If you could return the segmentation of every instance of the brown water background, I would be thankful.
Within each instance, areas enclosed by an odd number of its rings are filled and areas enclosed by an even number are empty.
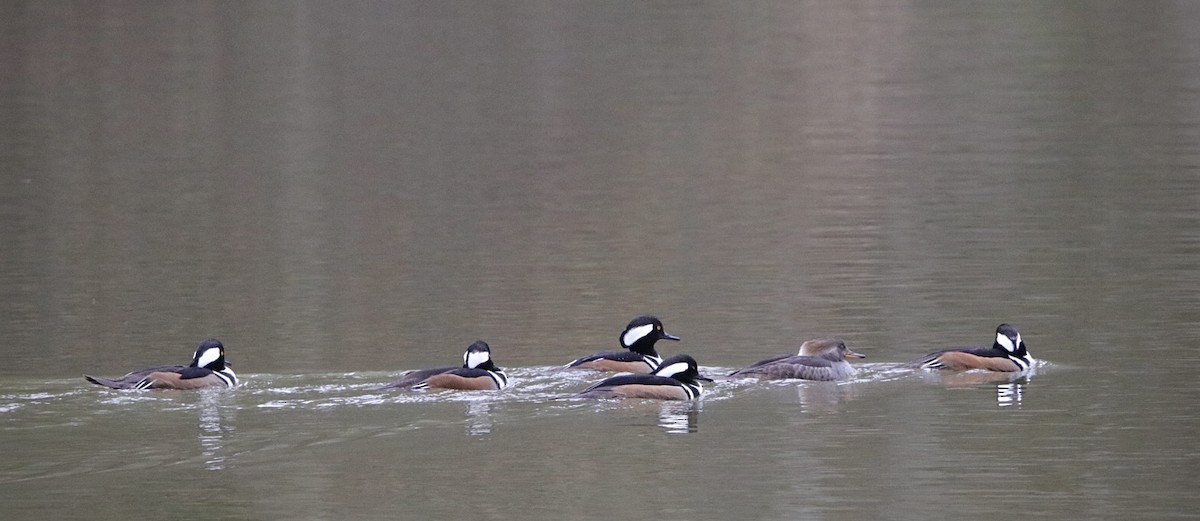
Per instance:
[[[0,4],[0,343],[0,518],[341,519],[1159,519],[1200,517],[1200,413],[1200,6],[1187,2],[10,2]],[[656,313],[681,340],[662,351],[691,353],[711,375],[794,349],[806,338],[836,334],[867,356],[856,379],[841,384],[716,382],[696,404],[561,400],[598,377],[550,371],[577,356],[614,348],[623,324],[641,313]],[[79,377],[184,361],[205,336],[220,337],[245,384],[231,393],[117,393],[90,386]],[[915,373],[896,366],[936,348],[990,342],[997,323],[1017,324],[1040,366],[1017,380]],[[487,339],[515,386],[499,394],[409,394],[374,390],[406,369],[453,364],[476,338]]]

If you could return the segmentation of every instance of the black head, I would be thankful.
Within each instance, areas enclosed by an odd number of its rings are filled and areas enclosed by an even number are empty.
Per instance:
[[[996,330],[996,336],[993,348],[1019,357],[1027,355],[1027,351],[1020,334],[1014,326],[1005,323],[998,326]]]
[[[677,337],[666,333],[662,323],[656,316],[644,315],[633,319],[626,327],[619,337],[620,344],[625,348],[639,353],[657,356],[654,346],[657,341],[661,339],[676,341],[681,340]]]
[[[698,380],[712,382],[711,378],[704,377],[699,374],[698,368],[698,364],[694,358],[689,355],[681,354],[665,359],[654,374],[675,379],[685,383],[693,384]]]
[[[200,342],[196,350],[190,366],[195,367],[203,367],[215,371],[220,371],[226,369],[226,363],[224,355],[224,348],[221,342],[213,338],[209,338]]]
[[[496,370],[495,366],[492,361],[491,357],[490,346],[485,342],[481,340],[477,340],[469,346],[464,354],[464,368],[478,368],[486,370]]]

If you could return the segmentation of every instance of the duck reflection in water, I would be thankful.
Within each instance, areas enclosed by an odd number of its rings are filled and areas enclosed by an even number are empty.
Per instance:
[[[226,459],[224,452],[224,434],[234,430],[234,409],[229,407],[222,408],[222,400],[226,398],[224,393],[207,390],[201,392],[200,401],[198,405],[199,416],[197,437],[200,445],[201,455],[207,470],[218,471],[225,469]]]
[[[1036,371],[1032,369],[1018,373],[1006,373],[975,371],[958,372],[954,373],[938,372],[927,372],[922,375],[924,380],[951,389],[990,388],[996,389],[996,399],[998,407],[1020,407],[1027,387]]]
[[[469,436],[484,436],[490,434],[493,424],[490,409],[490,403],[485,401],[472,401],[467,403],[466,417],[467,415],[466,432]]]
[[[858,387],[853,384],[828,382],[806,382],[796,386],[801,409],[810,412],[835,412],[841,409],[843,404],[858,397]]]
[[[1025,383],[1021,382],[1014,382],[1010,383],[997,385],[997,405],[1000,407],[1007,407],[1014,406],[1019,408],[1022,402]]]
[[[698,432],[698,420],[701,404],[697,402],[664,402],[660,404],[658,425],[669,434],[690,434]]]
[[[612,402],[603,408],[604,414],[612,414],[616,416],[621,424],[643,427],[649,426],[651,420],[659,428],[663,429],[667,434],[690,434],[698,432],[700,411],[702,410],[702,402],[696,401],[661,401],[639,400],[625,400],[618,402]]]

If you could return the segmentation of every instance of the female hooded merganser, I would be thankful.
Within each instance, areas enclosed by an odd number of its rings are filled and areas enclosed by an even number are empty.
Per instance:
[[[592,398],[641,398],[667,400],[690,400],[699,397],[702,392],[702,386],[698,381],[714,381],[699,374],[697,362],[690,355],[682,354],[666,359],[653,374],[640,374],[620,375],[608,378],[580,392],[577,396]]]
[[[661,339],[676,341],[681,339],[665,332],[662,322],[655,316],[646,315],[634,318],[626,327],[619,337],[620,345],[629,351],[622,352],[604,352],[576,359],[564,367],[572,369],[591,369],[603,371],[629,372],[639,374],[648,374],[654,372],[663,362],[655,349],[655,343]]]
[[[729,376],[756,377],[764,379],[797,379],[827,381],[839,380],[851,377],[856,371],[845,359],[850,358],[865,358],[865,356],[849,349],[839,337],[825,337],[804,342],[797,355],[784,355],[760,361],[746,368],[733,372]]]
[[[210,338],[203,341],[198,345],[190,366],[162,366],[131,372],[117,379],[109,379],[84,375],[85,379],[95,384],[117,389],[197,389],[209,387],[235,387],[238,383],[237,377],[225,361],[223,344],[215,339]]]
[[[926,369],[943,369],[958,370],[983,369],[991,371],[1008,372],[1024,371],[1032,366],[1033,360],[1022,340],[1020,333],[1013,325],[1001,324],[997,327],[995,340],[991,348],[974,347],[950,349],[932,353],[911,364]]]
[[[406,374],[399,380],[382,388],[405,388],[417,390],[432,388],[463,390],[497,390],[505,388],[508,384],[508,379],[503,370],[495,366],[491,358],[490,347],[486,342],[479,340],[469,346],[463,356],[464,364],[460,367],[444,367],[413,371]]]

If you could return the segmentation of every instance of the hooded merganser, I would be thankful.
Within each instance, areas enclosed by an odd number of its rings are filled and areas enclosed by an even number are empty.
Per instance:
[[[225,361],[223,344],[214,338],[204,339],[198,346],[189,366],[162,366],[131,372],[117,379],[109,379],[84,375],[85,379],[95,384],[117,389],[197,389],[209,387],[235,387],[238,383],[237,377]]]
[[[464,364],[460,367],[444,367],[413,371],[406,374],[399,380],[382,388],[404,388],[418,390],[433,388],[464,390],[497,390],[505,388],[508,384],[508,379],[503,370],[495,366],[491,358],[490,347],[486,342],[479,340],[469,346],[463,356]]]
[[[663,363],[655,348],[655,343],[661,339],[676,341],[681,339],[665,332],[662,322],[655,316],[646,315],[634,318],[626,327],[619,337],[620,345],[629,351],[622,352],[603,352],[577,359],[566,365],[565,368],[625,372],[640,374],[648,374],[653,372]]]
[[[682,354],[664,360],[661,366],[652,374],[640,374],[620,375],[608,378],[580,392],[576,396],[592,398],[641,398],[667,400],[690,400],[699,397],[702,392],[700,381],[712,382],[714,380],[699,375],[697,362],[690,355]]]
[[[1033,364],[1033,359],[1028,352],[1019,332],[1013,325],[1001,324],[996,328],[996,336],[992,347],[972,347],[943,350],[928,355],[911,364],[921,368],[959,370],[980,369],[1003,372],[1014,372],[1028,370]]]
[[[802,345],[797,355],[784,355],[760,361],[748,367],[733,372],[729,376],[756,377],[764,379],[797,379],[827,381],[840,380],[851,377],[856,371],[845,359],[850,358],[865,358],[865,355],[850,350],[840,338],[826,337],[806,341]]]

